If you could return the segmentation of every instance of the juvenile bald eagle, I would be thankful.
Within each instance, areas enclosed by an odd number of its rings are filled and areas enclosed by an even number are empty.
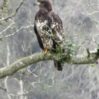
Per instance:
[[[62,47],[63,43],[63,39],[64,41],[63,36],[64,38],[63,31],[63,26],[62,21],[58,15],[53,12],[52,7],[52,6],[49,0],[38,0],[39,6],[39,10],[36,14],[35,17],[34,26],[34,30],[36,34],[39,44],[42,49],[43,50],[54,51],[55,53],[55,49],[59,46]],[[62,70],[62,66],[60,61],[54,60],[54,64],[55,66],[58,70]]]

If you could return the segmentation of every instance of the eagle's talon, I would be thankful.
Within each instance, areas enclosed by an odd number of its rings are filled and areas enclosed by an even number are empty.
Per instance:
[[[44,53],[47,54],[48,53],[48,49],[46,48],[44,48]]]

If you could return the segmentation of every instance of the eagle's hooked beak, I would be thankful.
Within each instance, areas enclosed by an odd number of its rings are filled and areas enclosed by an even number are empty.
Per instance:
[[[40,2],[37,2],[32,4],[35,6],[39,6],[40,4]]]

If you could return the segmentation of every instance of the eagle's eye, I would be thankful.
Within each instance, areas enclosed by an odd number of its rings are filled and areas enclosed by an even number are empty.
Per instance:
[[[47,7],[48,5],[48,3],[47,2],[43,2],[42,0],[41,4],[43,7]]]

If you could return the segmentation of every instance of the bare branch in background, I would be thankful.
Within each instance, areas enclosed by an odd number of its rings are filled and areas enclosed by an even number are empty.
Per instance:
[[[5,32],[12,27],[13,24],[14,26],[14,22],[12,22],[9,26],[2,31],[0,33],[0,40],[4,40],[2,39],[6,38],[16,35],[16,33],[17,33],[24,29],[25,31],[25,29],[29,29],[30,28],[35,26],[32,24],[25,26],[20,27],[20,28],[15,30],[15,32],[9,34],[3,35],[4,31]]]
[[[6,38],[10,36],[14,35],[15,33],[21,30],[16,30],[16,32],[15,31],[14,34],[12,32],[12,34],[3,35],[3,33],[4,33],[9,29],[13,26],[12,25],[16,24],[15,23],[14,20],[11,19],[15,16],[16,16],[16,15],[23,4],[25,0],[22,0],[18,7],[16,8],[15,12],[12,13],[12,15],[6,17],[2,17],[0,20],[0,24],[2,25],[2,24],[10,19],[11,22],[10,23],[4,30],[0,32],[0,40],[3,40],[1,39]],[[4,14],[5,10],[8,10],[8,0],[4,0],[3,4],[1,8]],[[7,14],[7,11],[6,12]],[[22,26],[22,28],[23,28],[23,27]]]
[[[3,4],[1,8],[3,13],[8,13],[8,0],[3,0]]]
[[[7,91],[6,88],[4,88],[0,86],[0,90],[2,90],[6,92]]]
[[[16,15],[23,4],[25,0],[22,0],[18,7],[16,8],[15,12],[11,13],[13,14],[4,18],[1,18],[0,21],[6,21],[14,17],[15,15],[16,17]],[[6,1],[7,0],[5,0],[5,1]]]
[[[4,30],[0,32],[0,36],[1,35],[5,32],[10,28],[12,27],[13,24],[14,26],[14,22],[15,21],[11,22],[12,23],[8,25]]]
[[[32,23],[31,25],[23,26],[22,27],[18,29],[14,32],[10,34],[5,36],[4,38],[7,38],[14,35],[20,31],[24,29],[28,29],[32,27],[34,27],[34,25]]]

